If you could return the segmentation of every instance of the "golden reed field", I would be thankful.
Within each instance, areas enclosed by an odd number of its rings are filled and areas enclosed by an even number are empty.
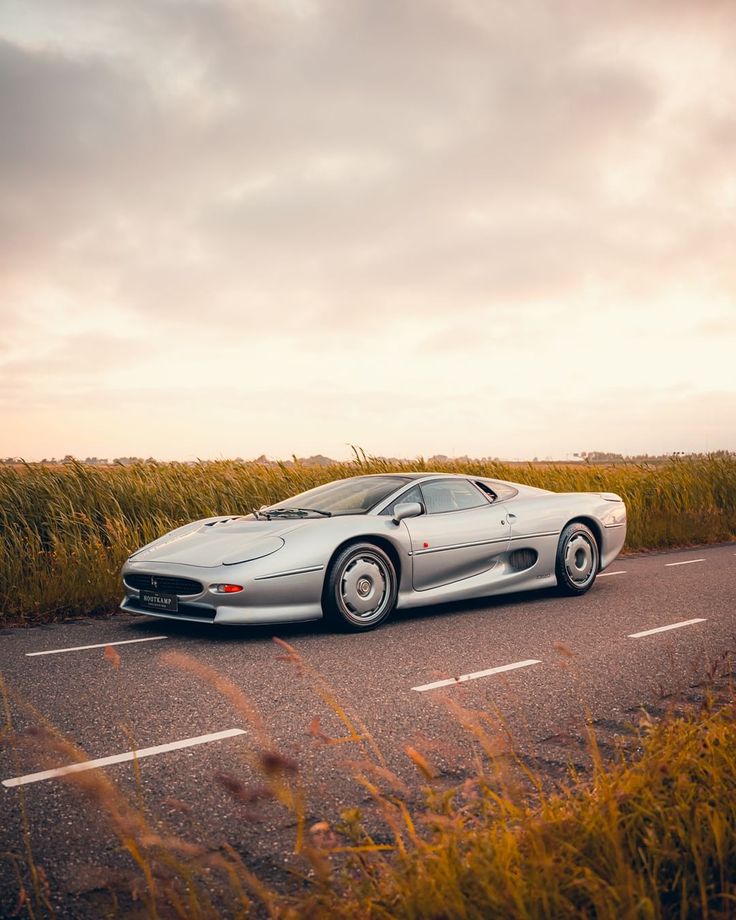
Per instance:
[[[354,461],[326,466],[221,461],[190,464],[150,462],[109,467],[72,463],[55,466],[32,464],[0,467],[0,624],[37,622],[113,609],[119,598],[119,568],[133,549],[186,522],[211,515],[245,513],[330,480],[363,473],[428,469],[424,460],[397,462],[357,455]],[[720,454],[701,457],[680,458],[657,464],[512,464],[463,460],[444,463],[445,471],[490,476],[559,491],[614,491],[627,502],[629,517],[627,551],[635,551],[728,540],[736,535],[736,455]]]

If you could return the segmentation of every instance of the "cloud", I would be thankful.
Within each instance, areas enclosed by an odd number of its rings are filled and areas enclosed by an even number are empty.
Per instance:
[[[717,362],[702,359],[736,300],[736,273],[732,256],[736,122],[733,118],[734,18],[730,3],[564,3],[400,0],[293,0],[289,3],[99,1],[93,17],[81,0],[27,0],[0,14],[0,211],[0,361],[4,361],[5,405],[22,398],[45,405],[90,394],[117,407],[125,386],[166,394],[168,380],[222,380],[221,401],[279,390],[313,392],[315,419],[332,388],[343,388],[358,406],[369,405],[379,371],[406,396],[417,378],[448,407],[482,386],[486,350],[494,393],[523,369],[531,388],[545,388],[554,366],[600,362],[599,345],[615,329],[623,333],[628,375],[648,388],[667,370],[655,343],[667,337],[683,388],[722,390]],[[436,361],[444,350],[449,354],[445,381]],[[598,374],[585,397],[598,404]],[[34,350],[44,364],[28,367]],[[400,369],[383,359],[399,354]]]

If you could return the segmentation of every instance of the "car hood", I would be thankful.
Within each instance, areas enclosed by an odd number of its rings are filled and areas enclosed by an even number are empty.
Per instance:
[[[172,563],[205,567],[232,565],[257,559],[272,554],[284,546],[284,536],[314,521],[262,521],[240,517],[226,517],[209,519],[184,526],[156,540],[134,553],[130,558],[130,563]]]

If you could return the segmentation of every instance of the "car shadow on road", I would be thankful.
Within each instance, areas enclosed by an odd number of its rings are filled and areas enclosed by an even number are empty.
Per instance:
[[[560,600],[560,595],[557,588],[549,588],[503,595],[498,595],[397,610],[392,616],[392,622],[429,619],[440,615],[457,614],[475,614],[481,611],[491,611],[506,607],[515,607],[531,603]]]
[[[130,621],[130,629],[142,637],[164,633],[171,638],[194,639],[205,640],[214,644],[234,642],[271,642],[273,637],[277,636],[287,642],[314,634],[331,632],[322,620],[294,624],[242,625],[222,625],[170,619],[141,617]]]

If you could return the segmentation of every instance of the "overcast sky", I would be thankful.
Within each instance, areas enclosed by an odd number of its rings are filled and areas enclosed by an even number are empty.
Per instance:
[[[350,442],[384,455],[556,456],[597,449],[631,453],[736,448],[736,3],[696,0],[534,0],[241,0],[0,0],[0,456],[139,455],[163,458],[348,455]]]

